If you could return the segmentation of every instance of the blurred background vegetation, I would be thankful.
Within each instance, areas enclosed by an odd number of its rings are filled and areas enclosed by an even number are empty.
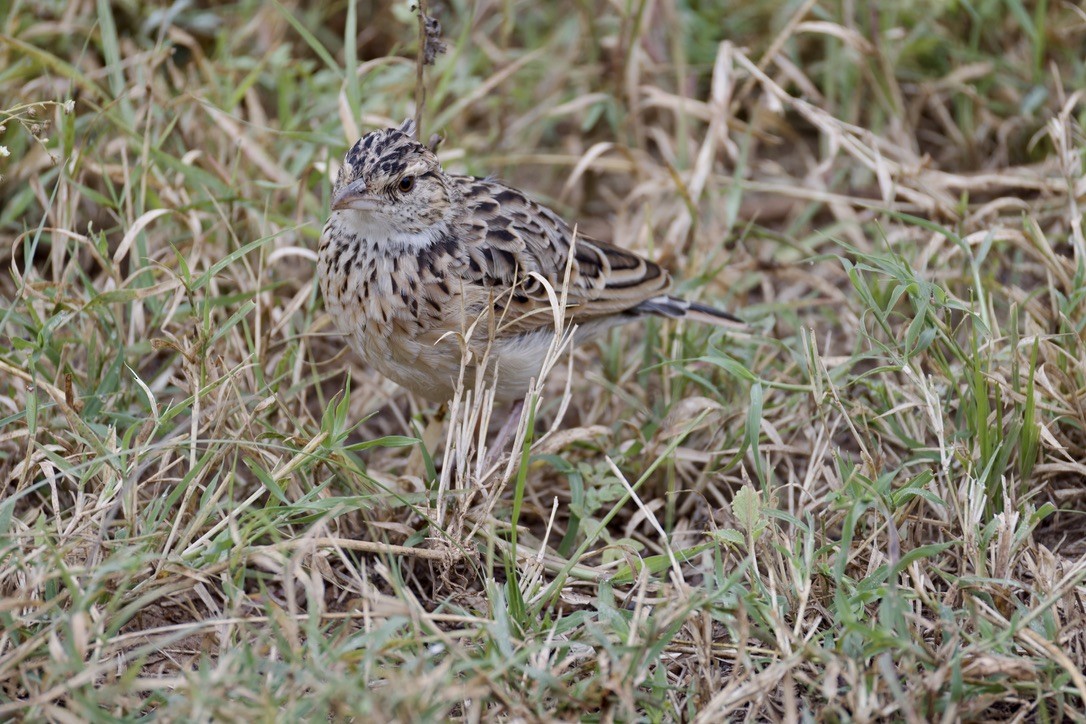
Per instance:
[[[458,412],[427,407],[360,366],[331,331],[313,282],[313,254],[327,210],[330,172],[360,133],[414,115],[417,29],[409,2],[0,2],[0,512],[0,716],[45,719],[459,718],[590,719],[1077,719],[1086,705],[1086,569],[1082,513],[1086,505],[1086,242],[1083,238],[1086,14],[1075,2],[996,0],[914,2],[604,0],[429,2],[448,47],[427,70],[423,134],[442,133],[445,166],[518,184],[592,234],[654,256],[675,273],[683,292],[739,311],[753,326],[745,338],[661,323],[626,329],[575,353],[543,393],[528,459],[487,471],[472,446],[478,404]]]

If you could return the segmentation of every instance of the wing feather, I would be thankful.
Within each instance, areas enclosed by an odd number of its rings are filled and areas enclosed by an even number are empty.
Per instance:
[[[569,273],[567,320],[581,324],[632,310],[643,302],[666,292],[670,285],[669,275],[657,264],[611,243],[576,233],[551,210],[531,200],[518,191],[492,180],[455,176],[471,214],[465,241],[469,263],[464,272],[469,282],[489,289],[496,308],[504,317],[503,332],[516,333],[551,324],[550,303],[541,283],[530,274],[537,273],[561,294],[572,247],[573,257]]]

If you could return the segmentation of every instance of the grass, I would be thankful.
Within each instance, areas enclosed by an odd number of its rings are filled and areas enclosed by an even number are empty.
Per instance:
[[[332,331],[313,281],[313,252],[327,208],[330,171],[358,133],[414,114],[417,30],[407,3],[181,3],[152,11],[128,2],[9,3],[0,23],[0,509],[0,716],[33,719],[555,719],[1084,720],[1086,707],[1086,265],[1085,16],[1074,4],[1003,1],[876,5],[820,2],[436,3],[448,49],[428,71],[423,133],[442,132],[448,167],[506,178],[578,221],[581,230],[651,254],[677,273],[682,293],[740,310],[754,331],[746,336],[654,321],[573,350],[555,343],[550,379],[537,390],[508,463],[486,467],[487,422],[505,413],[467,395],[438,411],[364,369]]]

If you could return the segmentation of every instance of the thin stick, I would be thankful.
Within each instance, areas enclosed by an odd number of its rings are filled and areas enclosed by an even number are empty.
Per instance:
[[[426,63],[426,55],[427,37],[425,0],[416,0],[416,9],[418,24],[418,45],[416,61],[416,77],[415,100],[416,104],[415,117],[416,139],[424,138],[421,123],[423,109],[425,102],[426,92],[424,80],[424,67]]]

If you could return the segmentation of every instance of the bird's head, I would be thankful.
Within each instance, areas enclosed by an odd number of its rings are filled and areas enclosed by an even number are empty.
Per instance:
[[[364,236],[381,239],[396,239],[406,243],[416,236],[420,244],[443,230],[452,217],[456,200],[454,191],[448,181],[433,150],[416,139],[414,122],[408,119],[398,127],[374,131],[365,135],[347,152],[333,187],[330,212],[342,223],[354,227]]]

